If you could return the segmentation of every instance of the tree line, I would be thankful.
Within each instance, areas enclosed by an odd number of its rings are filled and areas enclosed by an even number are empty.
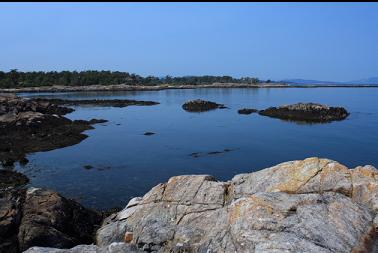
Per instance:
[[[204,76],[192,76],[174,77],[170,76],[160,77],[151,76],[143,77],[139,75],[126,72],[112,71],[63,71],[59,72],[55,71],[45,72],[41,71],[27,72],[22,72],[14,69],[7,72],[0,71],[0,88],[11,88],[26,87],[49,86],[57,85],[72,86],[101,85],[110,85],[119,84],[151,86],[164,84],[177,85],[195,85],[219,83],[230,83],[253,84],[257,84],[261,82],[258,78],[251,77],[235,78],[228,76],[212,76],[208,75]],[[270,83],[270,80],[265,81]]]

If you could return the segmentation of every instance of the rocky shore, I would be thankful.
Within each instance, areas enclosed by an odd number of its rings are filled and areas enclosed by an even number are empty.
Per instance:
[[[25,155],[32,152],[45,151],[76,144],[80,142],[87,137],[82,131],[94,128],[90,125],[104,121],[95,119],[90,121],[80,120],[71,120],[63,116],[68,113],[73,111],[73,109],[56,105],[47,101],[37,101],[23,98],[12,95],[2,95],[0,98],[0,162],[5,166],[10,166],[16,161],[27,162]]]
[[[194,85],[168,85],[168,84],[148,86],[119,84],[120,85],[99,85],[77,86],[64,86],[60,85],[44,86],[34,87],[12,88],[6,88],[0,89],[0,93],[38,92],[68,92],[85,91],[83,92],[92,91],[155,91],[169,89],[186,89],[209,88],[374,88],[378,87],[378,85],[323,85],[319,84],[309,85],[301,85],[282,83],[266,83],[252,84],[230,83],[212,83],[214,84]]]
[[[120,85],[99,85],[77,86],[64,86],[58,85],[48,86],[32,87],[16,88],[0,89],[0,92],[5,93],[32,92],[64,92],[87,91],[149,91],[169,89],[185,89],[208,88],[265,88],[286,87],[290,87],[284,83],[266,83],[252,84],[230,83],[212,83],[214,84],[196,85],[168,85],[168,84],[148,86],[119,84]]]
[[[303,160],[286,162],[256,172],[237,175],[229,181],[223,183],[208,175],[194,175],[173,177],[167,182],[156,186],[143,196],[130,200],[125,209],[106,218],[96,233],[96,245],[80,245],[68,250],[60,250],[52,248],[34,247],[28,249],[26,253],[47,253],[58,252],[62,253],[87,252],[251,252],[259,253],[288,252],[330,253],[335,252],[377,252],[378,220],[378,170],[371,166],[361,166],[351,169],[335,161],[317,158],[310,158]]]
[[[55,105],[76,106],[81,105],[95,106],[110,107],[118,107],[120,108],[134,105],[145,106],[156,105],[160,104],[158,102],[150,101],[126,100],[128,99],[114,99],[108,100],[100,99],[82,100],[78,100],[56,99],[50,99],[36,98],[38,99],[34,99],[34,101],[41,102],[46,102],[51,103]]]
[[[159,103],[151,101],[119,100],[72,100],[50,99],[28,99],[9,94],[10,95],[0,95],[0,163],[5,166],[11,166],[17,161],[23,163],[27,163],[26,154],[34,152],[46,151],[73,145],[79,143],[87,137],[83,132],[86,130],[93,129],[92,124],[107,122],[102,119],[82,120],[71,120],[63,116],[75,110],[62,105],[81,105],[102,106],[123,107],[133,105],[155,105]]]

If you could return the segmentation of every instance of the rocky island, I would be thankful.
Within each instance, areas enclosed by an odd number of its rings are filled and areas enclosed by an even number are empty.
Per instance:
[[[338,120],[342,120],[349,116],[349,112],[345,108],[341,107],[331,107],[324,105],[316,103],[296,103],[298,104],[286,105],[278,107],[271,107],[264,110],[259,111],[260,115],[287,120],[295,121],[318,122],[328,122]]]
[[[229,181],[223,183],[208,175],[193,175],[172,177],[168,182],[157,185],[142,197],[132,198],[125,209],[106,218],[96,233],[95,245],[80,245],[68,250],[61,250],[53,248],[33,247],[25,252],[30,253],[118,252],[259,252],[311,252],[315,253],[348,252],[377,252],[378,204],[378,170],[371,166],[361,166],[351,169],[335,161],[317,158],[310,158],[303,160],[285,162],[272,167],[255,172],[237,175]]]
[[[247,108],[242,108],[244,109],[239,109],[238,112],[240,114],[248,115],[259,111],[257,109]]]
[[[210,101],[200,100],[202,99],[195,99],[197,100],[192,100],[187,102],[183,104],[182,108],[186,111],[191,112],[203,112],[216,109],[225,109],[226,107],[222,104],[218,104],[214,102]]]

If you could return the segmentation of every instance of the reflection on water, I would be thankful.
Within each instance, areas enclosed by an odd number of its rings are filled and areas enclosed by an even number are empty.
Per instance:
[[[71,119],[81,119],[102,118],[110,121],[106,124],[96,125],[94,130],[86,131],[89,137],[77,145],[47,152],[36,153],[28,156],[30,163],[24,167],[17,167],[31,177],[32,185],[54,189],[69,197],[76,198],[85,205],[93,207],[106,208],[125,205],[131,197],[142,195],[153,186],[175,175],[188,174],[211,174],[221,180],[228,180],[235,174],[255,171],[285,161],[315,156],[325,157],[339,161],[350,167],[367,164],[378,166],[378,88],[333,88],[297,89],[273,88],[271,89],[194,89],[151,91],[53,93],[36,95],[68,99],[129,99],[158,101],[159,105],[146,107],[134,106],[123,108],[95,107],[75,107],[76,111],[68,115]],[[264,109],[269,107],[300,102],[316,102],[334,106],[343,106],[352,114],[345,120],[324,124],[304,125],[261,116],[257,114],[241,115],[236,112],[242,108]],[[184,102],[193,99],[202,99],[217,102],[231,108],[227,110],[216,110],[198,114],[185,112],[181,107]],[[154,136],[144,136],[144,132],[155,132]],[[233,151],[207,155],[210,153],[225,150]],[[194,153],[203,154],[197,157],[189,156]],[[84,169],[89,165],[93,169]],[[23,94],[30,96],[36,94]]]

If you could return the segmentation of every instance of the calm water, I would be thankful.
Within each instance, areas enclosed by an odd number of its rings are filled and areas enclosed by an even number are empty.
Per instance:
[[[53,188],[67,197],[76,199],[85,205],[102,209],[125,205],[131,197],[142,195],[159,182],[164,182],[171,176],[185,174],[211,174],[221,180],[228,180],[238,173],[255,171],[285,161],[315,156],[324,157],[336,160],[350,167],[367,164],[378,166],[378,88],[338,88],[284,89],[274,88],[272,89],[213,89],[173,90],[134,92],[102,92],[37,94],[43,96],[71,99],[90,99],[94,98],[113,99],[130,99],[159,101],[161,105],[151,106],[132,106],[124,108],[76,107],[76,111],[67,116],[72,119],[82,119],[101,118],[109,120],[108,123],[96,125],[95,129],[85,132],[89,137],[78,145],[52,151],[32,154],[28,156],[30,163],[26,166],[17,168],[32,178],[32,186]],[[297,102],[317,102],[337,106],[344,106],[352,113],[347,120],[325,124],[305,125],[256,115],[238,115],[237,110],[244,107],[260,109]],[[197,98],[213,101],[224,104],[230,108],[202,113],[188,113],[180,107],[185,101]],[[191,157],[191,153],[220,151],[231,148],[233,151],[220,154]],[[143,136],[148,131],[157,133],[151,136]],[[92,165],[93,169],[85,169],[84,165]]]

